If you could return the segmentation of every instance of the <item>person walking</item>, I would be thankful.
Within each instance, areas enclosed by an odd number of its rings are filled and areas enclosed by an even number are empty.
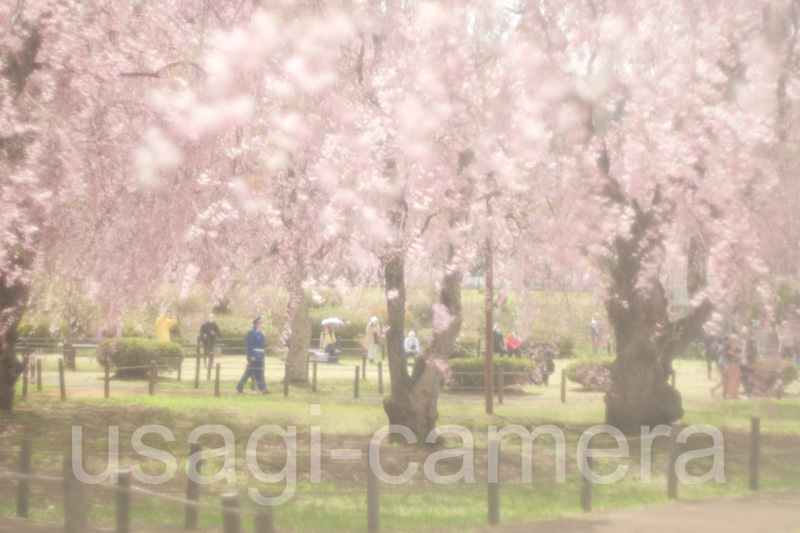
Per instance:
[[[712,368],[715,362],[718,361],[720,354],[718,337],[712,334],[708,325],[704,325],[703,328],[704,334],[705,356],[707,367],[707,380],[713,380],[712,372]]]
[[[254,376],[258,388],[261,394],[269,394],[270,392],[266,387],[264,375],[265,355],[265,338],[261,331],[262,327],[262,317],[258,316],[253,321],[253,328],[248,331],[246,339],[247,353],[247,366],[244,373],[236,387],[238,393],[243,393],[244,385],[251,376]]]
[[[716,344],[717,348],[716,351],[718,356],[716,361],[716,365],[719,375],[719,382],[713,387],[710,390],[712,396],[716,396],[716,391],[721,389],[723,393],[723,398],[727,398],[727,385],[729,361],[727,342],[724,342],[721,336],[717,338]]]
[[[739,399],[739,390],[741,386],[741,373],[742,347],[740,339],[736,334],[732,334],[728,339],[725,349],[727,360],[728,358],[726,393],[726,397],[730,399]]]
[[[156,340],[162,342],[170,342],[170,330],[177,322],[174,313],[170,311],[169,313],[163,311],[155,321],[156,331]]]
[[[208,357],[208,364],[213,366],[213,353],[215,342],[219,335],[219,329],[215,321],[215,317],[213,313],[208,315],[208,320],[200,327],[200,340],[203,345],[203,358],[204,366],[206,366],[206,360]]]
[[[505,343],[501,329],[499,323],[495,323],[493,329],[493,353],[501,357],[506,353],[505,348]]]
[[[373,364],[375,363],[377,348],[380,343],[381,328],[380,327],[379,320],[376,316],[372,316],[365,330],[365,336],[363,344],[366,349],[369,362]]]
[[[597,315],[594,315],[590,322],[590,339],[592,351],[592,357],[596,356],[601,342],[601,335],[599,323],[597,319]]]

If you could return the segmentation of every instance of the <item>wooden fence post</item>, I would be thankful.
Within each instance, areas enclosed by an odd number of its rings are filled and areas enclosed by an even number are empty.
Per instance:
[[[315,359],[313,362],[312,373],[312,392],[316,393],[317,391],[317,377],[318,363]]]
[[[382,370],[382,361],[378,361],[378,379],[379,393],[382,394],[384,393],[383,379]]]
[[[210,353],[207,360],[207,381],[210,381],[213,364],[213,357]]]
[[[220,397],[220,380],[221,364],[217,362],[215,369],[215,395],[216,397]]]
[[[501,366],[498,370],[498,403],[503,405],[504,397],[504,372]]]
[[[58,362],[59,377],[59,381],[61,400],[66,400],[66,395],[65,374],[64,361],[61,357]]]
[[[759,491],[759,474],[760,452],[760,417],[751,417],[751,430],[750,449],[749,472],[749,487],[751,491]]]
[[[668,471],[668,497],[671,499],[677,499],[678,495],[678,481],[677,474],[675,470],[675,466],[679,453],[679,449],[677,441],[677,437],[679,433],[678,425],[673,423],[671,426],[671,430],[669,436],[669,448]]]
[[[255,533],[274,533],[273,507],[266,507],[258,506],[255,518]]]
[[[385,360],[385,343],[381,342],[380,347],[381,345],[381,359],[382,361]]]
[[[71,453],[64,458],[63,467],[64,507],[65,533],[85,533],[88,529],[88,514],[86,485],[77,479],[74,473],[73,466],[73,459]]]
[[[581,486],[580,491],[581,507],[585,513],[590,513],[592,510],[592,482],[585,476],[581,476]],[[589,455],[586,459],[588,470],[592,471],[593,461],[593,457]]]
[[[104,398],[110,398],[110,363],[106,358],[104,365]]]
[[[284,397],[288,397],[289,393],[289,363],[285,364],[284,379]]]
[[[359,397],[359,370],[360,372],[359,366],[354,366],[355,370],[354,391],[354,398],[358,399]]]
[[[195,389],[199,389],[200,375],[200,360],[199,351],[196,357],[195,379],[194,386]]]
[[[130,491],[131,485],[131,471],[126,469],[118,472],[118,480],[117,484],[118,488],[116,495],[116,533],[130,533],[131,517],[131,495]]]
[[[65,358],[66,364],[73,372],[77,371],[77,349],[73,347],[69,347],[65,352],[67,357]]]
[[[37,391],[40,392],[42,391],[42,362],[40,358],[36,358],[36,373],[37,387]]]
[[[235,492],[230,492],[221,494],[222,505],[225,510],[223,512],[223,527],[224,533],[240,533],[240,518],[238,512],[238,501],[239,495]]]
[[[149,395],[154,395],[155,387],[156,374],[157,370],[156,365],[156,361],[152,360],[151,362],[149,380]]]
[[[17,491],[16,516],[20,518],[29,518],[29,494],[30,480],[22,477],[18,482]],[[21,444],[19,462],[19,473],[25,475],[31,475],[32,446],[32,441],[29,439],[24,439]]]
[[[199,510],[197,507],[187,504],[185,512],[185,529],[190,530],[197,530]],[[198,503],[200,494],[200,485],[193,480],[191,476],[187,476],[186,500]],[[201,452],[203,447],[198,443],[192,443],[190,446],[190,456]],[[197,472],[200,472],[202,461],[198,461],[196,468]]]
[[[22,397],[24,400],[27,399],[28,392],[29,374],[28,367],[30,364],[30,360],[28,356],[25,356],[24,363],[24,369],[22,379],[23,377]]]
[[[366,461],[367,471],[367,533],[380,533],[380,490],[379,481],[373,469],[368,456]]]
[[[498,475],[496,480],[492,482],[491,475],[488,484],[488,520],[490,525],[499,525],[500,521],[500,497],[499,486],[500,470],[498,465],[497,473]],[[498,450],[498,459],[499,457],[500,445],[498,441],[493,439],[490,443],[490,449],[495,448]]]
[[[561,374],[561,403],[566,403],[566,369],[562,369]]]

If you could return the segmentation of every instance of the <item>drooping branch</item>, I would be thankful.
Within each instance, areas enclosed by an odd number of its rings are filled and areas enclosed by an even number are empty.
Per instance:
[[[139,71],[129,72],[123,72],[118,75],[122,77],[143,77],[160,78],[162,73],[169,70],[174,67],[179,66],[190,66],[205,76],[207,74],[203,67],[194,61],[186,60],[182,60],[178,61],[172,62],[163,66],[157,70],[152,72]]]

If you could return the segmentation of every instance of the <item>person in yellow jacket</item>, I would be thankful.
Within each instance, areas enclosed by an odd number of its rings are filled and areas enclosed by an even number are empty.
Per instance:
[[[170,328],[175,325],[177,321],[173,313],[171,311],[169,317],[167,317],[165,312],[162,312],[155,322],[156,330],[156,337],[157,341],[166,342],[170,342]]]

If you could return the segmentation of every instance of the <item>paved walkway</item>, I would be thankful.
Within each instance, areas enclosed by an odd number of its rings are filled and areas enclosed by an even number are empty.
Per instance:
[[[778,493],[765,493],[715,500],[670,503],[634,510],[601,512],[573,519],[566,519],[500,527],[497,533],[674,533],[680,532],[709,533],[720,531],[730,533],[800,533],[800,492],[782,492]]]

